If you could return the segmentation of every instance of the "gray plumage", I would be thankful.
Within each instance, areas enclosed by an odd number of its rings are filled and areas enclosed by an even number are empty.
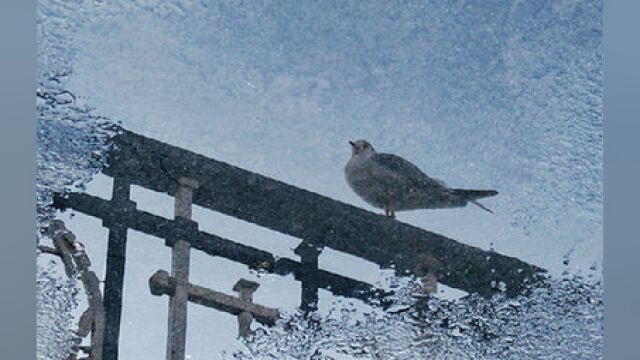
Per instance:
[[[470,202],[487,211],[493,212],[475,200],[496,195],[498,191],[492,190],[478,190],[456,189],[449,188],[443,181],[428,176],[412,163],[396,155],[377,153],[371,145],[365,140],[350,142],[352,149],[352,155],[345,168],[346,180],[355,193],[372,206],[384,209],[387,216],[395,217],[395,211],[418,209],[450,208],[466,206]]]

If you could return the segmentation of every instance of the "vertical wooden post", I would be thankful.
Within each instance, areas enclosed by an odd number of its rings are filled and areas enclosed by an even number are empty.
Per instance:
[[[304,241],[294,250],[295,254],[299,255],[301,259],[302,269],[303,273],[301,277],[301,305],[300,307],[303,311],[308,312],[317,310],[318,302],[318,287],[315,278],[317,276],[318,264],[318,258],[321,251],[316,245],[310,242]]]
[[[415,274],[419,276],[422,284],[422,289],[419,291],[423,294],[428,295],[437,294],[437,286],[438,278],[437,273],[441,267],[441,263],[436,259],[427,255],[422,257],[415,265],[413,270]]]
[[[259,284],[255,282],[244,279],[240,279],[233,287],[233,291],[238,292],[240,299],[250,302],[253,302],[253,294],[259,286]],[[237,316],[239,328],[239,336],[244,338],[248,337],[251,333],[250,325],[253,319],[253,315],[247,311],[243,311]]]
[[[190,243],[184,239],[175,239],[172,249],[172,276],[175,280],[176,284],[174,294],[170,297],[169,308],[167,349],[166,360],[183,360],[185,357],[188,295],[187,288],[189,273],[190,255]],[[180,178],[178,191],[175,196],[175,218],[181,218],[187,220],[191,220],[191,211],[193,191],[199,186],[198,182],[192,179],[184,178]]]
[[[135,208],[135,203],[130,200],[130,183],[124,179],[116,177],[113,181],[112,197],[111,201],[114,211],[108,218],[103,218],[103,225],[109,229],[108,244],[104,290],[104,308],[105,318],[104,331],[103,360],[118,360],[118,347],[122,305],[123,281],[124,277],[127,236],[127,228],[117,220],[117,212]]]

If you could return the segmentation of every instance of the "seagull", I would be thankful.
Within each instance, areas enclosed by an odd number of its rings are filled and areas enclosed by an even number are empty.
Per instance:
[[[358,140],[349,142],[352,149],[352,155],[345,167],[345,176],[348,184],[354,192],[366,202],[374,207],[384,209],[387,217],[395,218],[395,212],[407,210],[463,207],[471,203],[493,214],[492,210],[479,203],[477,199],[498,195],[496,190],[451,189],[442,181],[428,176],[412,163],[399,156],[391,154],[377,153],[371,144],[364,140]]]

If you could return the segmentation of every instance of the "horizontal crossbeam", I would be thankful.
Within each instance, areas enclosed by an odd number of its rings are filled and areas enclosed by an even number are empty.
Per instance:
[[[495,284],[503,281],[507,288],[507,295],[515,295],[521,292],[524,283],[537,280],[545,270],[515,258],[463,244],[447,237],[391,219],[279,181],[164,143],[125,131],[114,138],[114,147],[109,156],[109,167],[104,170],[105,174],[117,178],[123,178],[132,183],[158,192],[176,195],[179,177],[190,177],[202,185],[194,192],[193,203],[261,226],[365,259],[384,267],[394,266],[399,274],[415,273],[422,260],[427,256],[437,259],[441,265],[437,274],[439,281],[449,286],[485,296],[490,296],[497,291]]]
[[[181,219],[171,220],[131,207],[123,210],[114,209],[110,201],[82,193],[72,193],[64,197],[56,196],[53,205],[60,209],[70,208],[88,215],[116,222],[125,227],[164,239],[168,239],[177,234],[181,234],[183,238],[191,243],[192,248],[202,251],[210,255],[222,257],[246,265],[251,268],[258,269],[281,275],[293,274],[296,280],[301,280],[306,276],[305,281],[309,281],[319,288],[327,289],[335,295],[356,298],[377,305],[386,305],[384,297],[390,293],[378,289],[367,283],[323,270],[317,270],[311,273],[299,262],[288,258],[275,258],[271,253],[232,241],[222,237],[197,230]]]
[[[280,316],[277,309],[267,307],[233,296],[199,286],[187,282],[186,287],[189,301],[195,303],[229,313],[234,315],[238,315],[243,312],[247,312],[253,315],[254,319],[265,325],[273,326]],[[158,270],[149,280],[150,291],[154,295],[171,295],[175,289],[175,279],[170,276],[166,271]]]

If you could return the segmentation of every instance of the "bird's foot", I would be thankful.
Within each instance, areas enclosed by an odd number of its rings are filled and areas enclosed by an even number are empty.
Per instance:
[[[395,219],[396,218],[395,213],[395,211],[391,209],[387,208],[385,208],[385,216],[389,217],[393,219]]]

